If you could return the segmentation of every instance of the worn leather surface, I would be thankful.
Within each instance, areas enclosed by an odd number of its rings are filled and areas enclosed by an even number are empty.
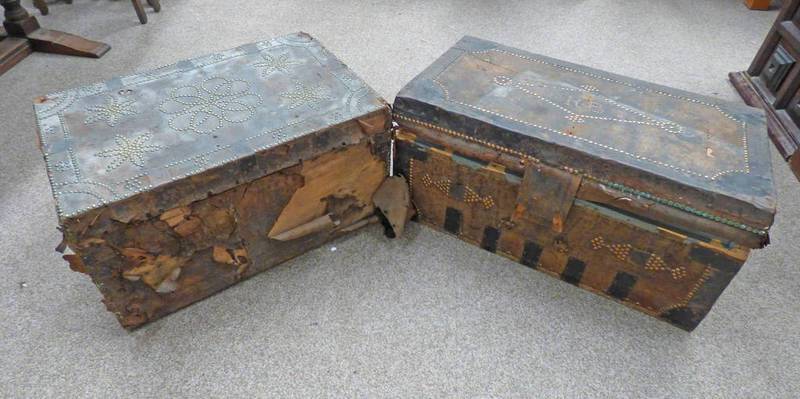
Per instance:
[[[303,33],[296,33],[181,62],[146,72],[52,94],[38,100],[35,106],[42,148],[60,218],[70,217],[173,181],[184,179],[221,165],[246,158],[292,140],[353,119],[385,107],[385,103],[359,78],[317,41]]]
[[[509,149],[552,165],[567,168],[669,198],[678,203],[764,228],[771,224],[775,208],[775,191],[763,112],[752,108],[616,75],[522,51],[472,37],[465,37],[400,91],[394,103],[394,114],[433,125],[485,145]]]

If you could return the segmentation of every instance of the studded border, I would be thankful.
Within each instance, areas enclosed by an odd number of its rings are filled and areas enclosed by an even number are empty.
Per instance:
[[[741,126],[743,131],[741,139],[742,143],[744,168],[723,170],[710,176],[672,164],[625,151],[612,146],[577,136],[570,136],[561,131],[520,119],[495,111],[453,99],[447,87],[438,79],[448,68],[443,69],[431,80],[439,86],[444,93],[447,101],[519,123],[548,131],[560,135],[569,137],[637,159],[703,178],[713,181],[721,176],[732,173],[750,173],[750,164],[747,137],[747,123],[739,120],[722,110],[719,105],[683,96],[673,94],[660,90],[640,86],[608,77],[535,58],[522,55],[509,51],[497,48],[484,50],[469,52],[460,55],[459,58],[466,55],[485,54],[491,52],[496,52],[520,58],[529,61],[565,70],[570,72],[582,74],[590,77],[619,84],[639,90],[657,94],[710,107],[721,113],[725,117]]]

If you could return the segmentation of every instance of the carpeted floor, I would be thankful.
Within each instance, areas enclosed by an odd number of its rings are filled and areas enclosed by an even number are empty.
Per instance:
[[[779,204],[770,247],[755,251],[698,330],[690,334],[600,297],[415,224],[404,237],[390,242],[374,226],[286,263],[211,298],[131,333],[120,328],[87,276],[72,272],[53,249],[59,241],[53,204],[35,134],[31,100],[37,96],[300,30],[312,33],[387,99],[465,33],[570,61],[729,100],[741,101],[727,81],[727,72],[746,69],[777,13],[748,11],[740,0],[422,1],[370,1],[164,0],[161,14],[150,13],[150,24],[140,26],[129,1],[76,0],[74,4],[55,3],[41,24],[110,43],[113,49],[100,60],[35,54],[0,78],[0,276],[0,397],[255,397],[592,397],[671,398],[797,398],[800,394],[800,186],[773,148]]]

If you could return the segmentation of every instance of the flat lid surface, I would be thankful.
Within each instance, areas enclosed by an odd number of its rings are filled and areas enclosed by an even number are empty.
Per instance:
[[[759,208],[774,209],[775,196],[769,151],[763,112],[749,107],[664,87],[525,52],[480,39],[465,37],[401,91],[395,104],[397,114],[434,124],[449,121],[464,128],[458,133],[501,146],[523,148],[526,141],[583,152],[612,167],[608,171],[620,164],[686,185],[754,204]],[[509,131],[514,136],[481,133],[479,128],[469,129],[464,117]],[[410,99],[419,105],[413,106],[402,99]]]
[[[174,64],[150,71],[49,95],[35,106],[42,147],[60,217],[68,217],[131,196],[153,187],[192,175],[233,160],[249,156],[277,145],[383,108],[386,104],[368,86],[317,41],[303,33],[297,33]]]

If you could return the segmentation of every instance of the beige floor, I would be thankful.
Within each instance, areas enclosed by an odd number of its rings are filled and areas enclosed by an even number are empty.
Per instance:
[[[75,0],[75,4],[55,3],[40,23],[111,43],[113,50],[100,60],[34,54],[0,79],[0,276],[0,397],[184,397],[188,396],[477,397],[797,398],[800,394],[800,184],[773,150],[773,159],[779,195],[779,210],[769,248],[755,251],[701,326],[692,335],[602,298],[415,224],[397,241],[386,241],[378,228],[370,228],[330,245],[298,258],[176,314],[131,333],[120,328],[87,277],[70,271],[53,249],[59,240],[53,205],[35,135],[31,99],[47,93],[134,72],[298,30],[312,33],[390,101],[402,86],[465,33],[574,62],[733,101],[740,101],[726,79],[727,71],[746,69],[777,12],[749,12],[740,0],[374,1],[163,0],[163,12],[151,15],[149,25],[139,25],[129,1]]]

